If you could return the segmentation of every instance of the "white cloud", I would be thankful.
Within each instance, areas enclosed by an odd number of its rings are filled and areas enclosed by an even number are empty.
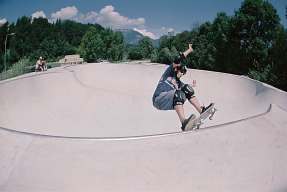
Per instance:
[[[145,29],[140,29],[134,28],[133,30],[138,32],[145,36],[146,36],[152,39],[156,39],[156,35],[151,32],[150,32]]]
[[[91,11],[86,13],[80,13],[76,7],[74,6],[66,7],[61,9],[61,10],[51,14],[51,18],[50,21],[52,22],[57,20],[58,19],[64,20],[68,19],[83,23],[97,23],[105,27],[110,27],[114,29],[124,28],[128,28],[131,29],[135,27],[143,27],[145,23],[145,19],[140,17],[141,18],[137,18],[133,19],[122,15],[118,12],[115,9],[112,5],[107,5],[99,11],[99,13],[95,11]]]
[[[159,28],[150,29],[148,30],[153,32],[152,33],[157,37],[155,38],[159,38],[164,35],[171,35],[169,34],[174,35],[178,32],[175,31],[175,29],[166,27],[163,27]]]
[[[36,12],[32,14],[32,19],[37,18],[41,18],[39,17],[43,18],[46,18],[46,16],[44,12],[45,11],[36,11]]]
[[[86,20],[84,21],[92,22],[96,20],[98,16],[98,13],[94,11],[90,11],[92,12],[89,12],[86,14],[84,19]]]
[[[0,27],[6,23],[7,21],[7,19],[5,18],[1,19],[0,20]]]
[[[138,32],[152,39],[156,39],[163,35],[167,35],[169,33],[175,33],[175,30],[173,28],[163,27],[155,29],[148,29],[145,25],[145,19],[141,17],[137,18],[131,18],[124,16],[120,13],[115,10],[114,6],[108,5],[104,7],[98,12],[96,11],[92,11],[83,13],[78,10],[76,6],[70,6],[63,8],[58,11],[51,14],[50,22],[54,22],[58,19],[64,20],[68,19],[76,21],[82,23],[96,23],[101,25],[104,27],[110,27],[113,29],[133,29]],[[36,12],[35,15],[45,15],[44,12]]]
[[[172,28],[163,27],[157,28],[148,28],[148,29],[145,27],[138,29],[139,28],[134,28],[134,30],[139,32],[145,36],[147,36],[153,39],[159,39],[161,36],[166,35],[175,35],[177,32]]]
[[[64,20],[68,19],[72,19],[76,17],[78,13],[78,9],[74,6],[70,6],[66,7],[61,9],[61,10],[51,14],[51,20],[54,21],[58,19]]]
[[[108,5],[101,9],[99,14],[96,18],[96,21],[97,23],[106,27],[117,28],[115,29],[122,28],[131,28],[139,26],[143,26],[145,23],[145,19],[143,18],[131,19],[127,17],[123,16],[119,13],[115,11],[114,7],[110,5]]]
[[[98,13],[94,11],[92,11],[85,14],[81,13],[74,19],[74,20],[78,22],[85,23],[96,23],[96,20],[98,16]]]

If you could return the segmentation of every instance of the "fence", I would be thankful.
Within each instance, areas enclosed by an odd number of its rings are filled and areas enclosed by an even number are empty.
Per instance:
[[[14,65],[8,70],[1,73],[0,74],[0,81],[3,80],[15,77],[23,74],[30,73],[35,71],[35,64],[33,65],[28,65],[28,66],[23,63],[20,62]],[[61,64],[57,62],[50,62],[52,63],[47,63],[48,70],[50,68],[57,67],[61,66]]]

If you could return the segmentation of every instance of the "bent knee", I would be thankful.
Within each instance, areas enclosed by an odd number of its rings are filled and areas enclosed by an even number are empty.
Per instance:
[[[193,99],[191,98],[195,97],[195,93],[194,90],[191,85],[187,84],[185,84],[182,88],[181,90],[183,91],[185,95],[188,100]]]
[[[184,104],[186,100],[186,96],[184,92],[181,90],[177,90],[174,95],[173,106],[179,105],[183,105]]]

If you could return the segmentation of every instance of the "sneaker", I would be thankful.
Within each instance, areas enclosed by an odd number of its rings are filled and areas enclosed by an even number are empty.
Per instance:
[[[182,124],[182,128],[181,126],[182,131],[185,131],[186,126],[190,120],[195,119],[196,116],[193,114],[191,114],[189,118],[185,119],[183,123]]]
[[[203,113],[213,105],[213,103],[209,104],[207,107],[203,106],[202,109],[201,115]]]

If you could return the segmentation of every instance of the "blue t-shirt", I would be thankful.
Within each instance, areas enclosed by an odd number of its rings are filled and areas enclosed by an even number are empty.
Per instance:
[[[177,77],[176,79],[176,72],[175,72],[173,67],[172,64],[170,64],[163,74],[157,86],[153,95],[153,102],[155,98],[163,92],[167,92],[173,90],[179,89],[184,85]],[[173,84],[172,81],[176,82],[176,85]],[[176,86],[177,84],[177,88]]]

